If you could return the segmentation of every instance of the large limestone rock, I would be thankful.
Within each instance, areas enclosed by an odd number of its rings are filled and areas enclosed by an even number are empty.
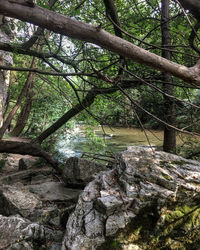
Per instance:
[[[10,185],[4,185],[0,186],[0,214],[7,216],[14,215],[18,214],[32,221],[39,221],[43,223],[52,225],[57,227],[61,226],[62,221],[63,217],[65,221],[68,216],[70,211],[74,208],[81,190],[67,188],[63,183],[57,182],[45,182],[40,184],[34,185],[29,185],[25,186],[20,183],[18,183],[12,186]]]
[[[54,231],[37,223],[30,222],[30,221],[19,216],[18,215],[14,216],[7,217],[0,215],[0,249],[5,250],[40,250],[44,249],[55,250],[60,250],[61,248],[60,244],[58,243],[62,241],[63,235],[61,231]]]
[[[75,157],[70,157],[62,167],[62,178],[66,184],[75,187],[82,187],[94,179],[94,174],[95,174],[101,171],[107,170],[107,168],[105,166],[98,164],[95,163],[86,159]]]
[[[4,249],[11,250],[18,249],[23,250],[27,249],[31,250],[36,249],[45,249],[46,244],[45,233],[44,227],[36,223],[32,223],[29,221],[19,216],[15,216],[7,217],[0,215],[0,249]]]
[[[69,217],[66,228],[66,234],[63,241],[62,250],[71,249],[71,250],[88,249],[139,249],[143,250],[156,249],[198,249],[200,245],[200,178],[200,164],[196,161],[192,161],[170,154],[162,152],[157,152],[151,149],[139,147],[130,147],[128,150],[118,155],[118,162],[115,169],[99,173],[93,181],[88,184],[80,196],[75,210]]]

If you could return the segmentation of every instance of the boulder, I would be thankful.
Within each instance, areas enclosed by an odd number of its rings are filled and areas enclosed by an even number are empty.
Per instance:
[[[62,219],[66,222],[69,215],[68,211],[72,211],[72,208],[74,208],[81,190],[75,190],[65,187],[63,183],[55,182],[46,182],[41,184],[35,185],[29,185],[25,186],[20,183],[18,183],[12,186],[8,185],[4,185],[0,186],[0,214],[7,216],[14,215],[18,214],[32,221],[39,221],[45,224],[48,224],[55,227],[62,227],[63,223]]]
[[[129,147],[127,151],[118,154],[116,167],[112,170],[101,172],[97,175],[94,180],[87,185],[81,194],[75,209],[69,217],[66,227],[66,232],[62,246],[62,250],[71,249],[71,250],[88,249],[139,249],[143,250],[156,249],[199,249],[200,243],[200,163],[196,161],[191,161],[175,155],[163,152],[157,152],[151,148],[133,147]]]
[[[44,227],[36,223],[32,223],[29,221],[19,216],[15,216],[7,217],[0,215],[0,249],[5,249],[9,250],[20,249],[24,250],[27,249],[31,250],[38,249],[45,249],[46,244],[45,233]]]
[[[19,215],[7,217],[0,215],[0,249],[13,250],[27,250],[25,249],[32,250],[40,249],[61,250],[61,243],[63,235],[62,231],[55,231],[41,225],[37,223],[33,223],[28,220],[21,217]]]
[[[27,218],[38,209],[42,207],[42,203],[38,197],[34,194],[33,194],[26,190],[24,186],[21,183],[16,186],[2,185],[0,188],[0,214],[7,216],[18,214],[22,216]]]
[[[20,171],[23,170],[25,170],[33,168],[35,166],[36,166],[38,159],[39,158],[35,158],[31,157],[33,158],[22,158],[19,160],[19,164],[18,166]]]
[[[66,184],[66,185],[74,187],[83,187],[88,183],[94,179],[94,174],[98,173],[98,172],[107,170],[108,169],[104,166],[82,158],[76,157],[70,157],[62,167],[62,178]]]
[[[21,158],[22,156],[23,155],[2,153],[1,155],[0,153],[0,170],[1,174],[7,174],[12,173],[17,171],[17,169],[22,170],[31,168],[36,165],[37,165],[38,161],[39,158],[26,155],[23,156],[23,158]]]

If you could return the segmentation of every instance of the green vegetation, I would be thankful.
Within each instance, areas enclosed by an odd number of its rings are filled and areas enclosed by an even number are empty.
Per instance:
[[[176,152],[190,157],[198,157],[200,149],[199,138],[182,143],[180,147],[176,148],[174,128],[192,133],[199,131],[199,113],[200,95],[199,88],[193,84],[189,84],[190,80],[182,81],[183,77],[169,77],[167,68],[161,72],[154,68],[160,68],[149,63],[149,67],[145,66],[145,62],[112,52],[112,46],[106,50],[99,46],[97,42],[87,42],[87,34],[82,38],[76,40],[64,35],[59,31],[53,32],[46,29],[42,30],[43,26],[39,28],[26,22],[9,20],[3,24],[2,31],[11,37],[10,49],[0,46],[0,50],[12,51],[13,65],[8,67],[12,69],[9,86],[7,86],[7,98],[4,108],[4,126],[0,130],[0,137],[5,136],[6,129],[11,125],[10,136],[23,136],[35,139],[40,143],[46,140],[42,147],[51,151],[52,145],[57,139],[72,131],[75,123],[81,123],[87,126],[86,135],[92,142],[91,146],[96,147],[99,151],[105,146],[103,140],[94,136],[94,132],[89,127],[95,125],[106,125],[147,128],[163,129],[165,134],[163,146],[165,151]],[[153,0],[143,1],[134,0],[130,1],[113,0],[96,1],[62,1],[62,5],[57,1],[39,1],[35,2],[46,11],[51,9],[55,12],[72,18],[72,20],[77,20],[94,25],[99,33],[103,29],[118,37],[120,37],[145,50],[175,63],[189,67],[195,65],[199,58],[198,43],[198,27],[194,35],[191,25],[195,25],[196,21],[190,13],[187,19],[179,5],[174,0],[169,5],[168,1],[157,1]]]

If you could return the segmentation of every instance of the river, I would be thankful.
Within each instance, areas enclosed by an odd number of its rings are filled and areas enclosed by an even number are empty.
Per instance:
[[[76,125],[76,126],[71,134],[67,133],[56,143],[56,148],[59,153],[59,158],[61,157],[65,158],[75,156],[80,156],[84,153],[98,153],[103,154],[106,152],[115,153],[124,150],[129,146],[135,145],[144,146],[150,146],[146,137],[144,133],[141,129],[134,128],[114,127],[103,126],[103,130],[100,126],[95,127],[91,127],[91,129],[94,133],[92,141],[87,135],[86,130],[88,130],[87,126],[80,125]],[[151,146],[161,147],[163,139],[163,132],[155,130],[146,130],[147,135],[149,139]],[[100,139],[101,143],[93,142],[96,141],[95,137]]]

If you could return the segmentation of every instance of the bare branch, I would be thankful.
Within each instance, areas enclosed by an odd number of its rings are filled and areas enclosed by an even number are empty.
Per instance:
[[[43,28],[46,28],[54,32],[76,39],[93,43],[105,49],[109,50],[122,56],[130,59],[136,62],[158,70],[172,75],[177,77],[187,82],[197,84],[195,85],[200,85],[200,69],[198,73],[192,69],[194,68],[189,68],[166,59],[159,56],[141,48],[125,40],[115,36],[109,33],[102,29],[98,31],[95,26],[90,25],[68,17],[59,14],[43,8],[36,6],[34,8],[30,8],[25,6],[21,6],[4,0],[0,0],[0,13],[12,17],[35,24]]]
[[[94,74],[92,73],[86,73],[82,72],[76,73],[61,73],[63,72],[44,71],[34,68],[24,68],[12,67],[0,65],[0,69],[13,71],[26,72],[31,72],[40,74],[44,75],[61,76],[91,76]]]

